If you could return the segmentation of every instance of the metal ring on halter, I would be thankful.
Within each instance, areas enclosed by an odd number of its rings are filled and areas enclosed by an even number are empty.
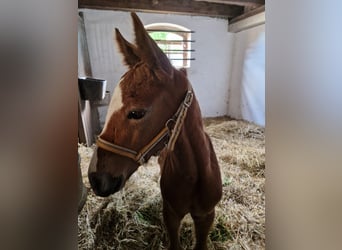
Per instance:
[[[169,130],[170,132],[172,130],[171,126],[169,126],[172,121],[175,125],[176,121],[172,118],[170,118],[165,124],[165,125]]]

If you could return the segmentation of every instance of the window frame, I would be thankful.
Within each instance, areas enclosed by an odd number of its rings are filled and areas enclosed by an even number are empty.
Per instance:
[[[182,26],[169,23],[154,23],[145,26],[145,28],[150,35],[154,32],[163,32],[176,35],[183,38],[179,41],[173,40],[158,40],[154,39],[158,45],[161,44],[165,44],[169,46],[173,44],[178,44],[183,46],[183,50],[174,50],[172,49],[168,50],[162,49],[167,56],[174,67],[179,68],[190,68],[192,60],[196,60],[192,56],[191,52],[195,52],[195,51],[190,44],[196,42],[193,40],[191,35],[195,32],[188,29]],[[182,58],[178,59],[179,58],[170,58],[174,55],[179,55],[182,54]],[[176,63],[173,63],[173,61],[182,61],[182,64],[180,65]],[[178,53],[182,51],[184,53]]]

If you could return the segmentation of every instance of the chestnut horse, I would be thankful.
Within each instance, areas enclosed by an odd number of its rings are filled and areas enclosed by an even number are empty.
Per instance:
[[[200,108],[184,69],[178,70],[173,67],[166,56],[148,34],[136,13],[131,13],[133,21],[136,40],[136,45],[125,40],[117,28],[116,39],[120,50],[129,69],[122,77],[115,89],[108,110],[104,127],[97,140],[97,146],[90,165],[88,175],[91,186],[95,194],[99,196],[107,196],[121,190],[131,175],[153,155],[159,155],[158,161],[161,169],[160,185],[163,202],[163,216],[169,238],[169,249],[181,249],[179,238],[179,229],[182,218],[189,212],[192,216],[195,226],[196,244],[194,249],[207,249],[207,240],[210,228],[213,222],[215,213],[215,206],[221,198],[222,192],[220,170],[212,144],[208,135],[204,132]]]

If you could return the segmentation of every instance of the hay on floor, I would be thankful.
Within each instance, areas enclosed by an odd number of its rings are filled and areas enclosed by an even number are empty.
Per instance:
[[[209,236],[209,249],[265,249],[265,145],[264,128],[255,125],[247,122],[234,120],[225,117],[204,120],[205,128],[212,140],[219,162],[221,169],[223,188],[223,198],[216,208],[216,217]],[[85,205],[78,217],[78,249],[166,249],[167,243],[167,237],[162,219],[162,203],[159,185],[159,166],[156,158],[152,158],[149,163],[141,167],[133,174],[123,190],[106,198],[97,197],[90,191]],[[194,242],[192,219],[187,215],[182,222],[180,233],[181,244],[186,249],[191,249]],[[89,182],[87,178],[87,170],[94,147],[86,147],[80,144],[78,150],[80,154],[82,174],[85,185],[90,188]]]

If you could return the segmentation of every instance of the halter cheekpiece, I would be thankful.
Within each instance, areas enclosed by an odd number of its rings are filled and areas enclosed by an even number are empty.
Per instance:
[[[171,118],[166,122],[164,127],[152,140],[139,151],[137,152],[131,149],[109,142],[99,137],[97,137],[96,143],[98,147],[110,152],[129,158],[133,160],[141,165],[147,162],[148,159],[153,155],[157,153],[153,151],[160,143],[164,143],[164,147],[166,146],[169,151],[173,151],[175,143],[179,135],[185,119],[188,109],[191,105],[193,98],[193,90],[188,90],[185,97],[183,101],[180,105],[177,111],[172,118]]]

